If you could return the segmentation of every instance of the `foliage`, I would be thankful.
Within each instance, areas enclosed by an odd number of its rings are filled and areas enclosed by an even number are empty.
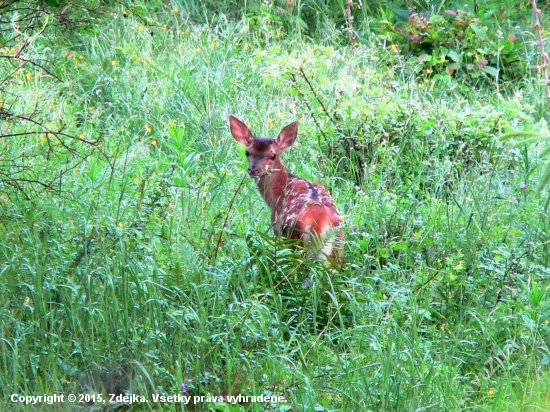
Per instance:
[[[503,89],[492,75],[477,84],[455,75],[430,76],[423,64],[373,37],[360,37],[357,46],[349,44],[336,25],[326,25],[323,38],[312,31],[291,32],[287,13],[275,18],[276,5],[298,11],[283,4],[256,4],[261,12],[240,9],[240,2],[207,14],[202,3],[107,3],[108,15],[97,24],[95,35],[85,31],[56,32],[35,41],[38,52],[51,48],[48,70],[57,75],[58,82],[25,66],[6,87],[17,96],[42,95],[48,121],[93,141],[97,147],[57,181],[59,192],[21,197],[17,188],[2,186],[0,197],[0,395],[7,410],[24,410],[32,406],[12,402],[11,395],[64,394],[146,396],[150,402],[79,405],[94,408],[260,411],[319,410],[416,410],[429,406],[436,410],[523,410],[548,407],[550,353],[549,260],[547,189],[533,190],[542,177],[539,157],[532,156],[532,146],[509,147],[496,137],[523,130],[546,136],[547,106],[536,75],[519,65],[522,80]],[[282,159],[291,171],[329,187],[346,223],[345,266],[340,273],[311,261],[285,241],[273,237],[267,208],[246,173],[245,162],[228,131],[228,114],[244,118],[258,135],[271,136],[295,118],[301,121],[297,145]],[[38,136],[2,140],[3,147],[21,158],[43,180],[55,179],[71,160],[51,148],[80,143],[76,140],[44,141]],[[225,397],[187,405],[153,402],[152,394]],[[281,395],[286,402],[230,402],[226,395]],[[2,119],[2,127],[24,132],[25,126]],[[55,404],[56,410],[74,410],[75,404]],[[14,69],[3,64],[0,74],[4,79]],[[9,103],[19,109],[27,103],[21,98]],[[43,402],[31,408],[50,410]],[[490,26],[486,36],[496,38]]]
[[[518,80],[525,69],[525,61],[523,57],[524,45],[518,39],[519,32],[503,33],[499,27],[493,24],[489,25],[483,18],[464,10],[446,10],[441,14],[430,15],[426,12],[414,13],[404,22],[396,22],[394,14],[389,10],[382,10],[383,16],[378,29],[384,41],[411,54],[419,64],[418,71],[425,70],[434,75],[445,73],[451,76],[455,75],[474,82],[484,75],[488,75],[497,80],[503,81]]]

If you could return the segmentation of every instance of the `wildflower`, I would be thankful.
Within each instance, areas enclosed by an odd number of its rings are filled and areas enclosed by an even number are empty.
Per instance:
[[[32,80],[33,76],[31,72],[28,72],[26,76],[27,78],[27,80]]]
[[[249,49],[250,47],[250,45],[249,44],[245,44],[244,47],[245,49]]]
[[[277,37],[281,37],[281,32],[279,31],[277,31],[276,34]]]
[[[509,34],[508,37],[508,41],[513,42],[516,40],[516,36],[513,34]]]
[[[515,197],[512,201],[513,204],[518,204],[518,199],[516,198]]]
[[[41,136],[40,139],[41,142],[46,142],[47,140],[48,139],[44,136]]]
[[[79,136],[79,139],[84,140],[85,138],[85,136],[82,132]]]
[[[442,331],[444,331],[446,326],[445,322],[444,324],[443,322],[440,326],[439,324],[439,329]]]
[[[508,192],[508,188],[506,187],[505,187],[502,189],[503,193],[507,193]]]
[[[359,45],[358,41],[357,43],[356,41],[354,44],[354,47],[358,47]]]
[[[481,59],[476,61],[476,65],[480,68],[488,65],[488,60],[486,59]]]
[[[432,72],[432,70],[430,69],[426,69],[425,72],[427,74],[431,74]]]
[[[136,184],[139,184],[139,179],[137,178],[135,178],[134,181]]]
[[[307,281],[305,281],[302,287],[304,289],[310,288],[309,287],[309,282]]]
[[[346,216],[341,216],[340,219],[342,223],[346,218]]]
[[[146,123],[145,128],[147,132],[147,133],[151,133],[152,129],[150,125],[148,123],[147,125]]]
[[[323,107],[319,107],[318,110],[319,112],[323,112],[324,111]]]
[[[177,6],[173,9],[173,13],[174,13],[176,14],[180,12],[179,6],[178,8]]]
[[[121,126],[121,131],[124,131],[125,130],[125,126],[123,126],[125,125]]]
[[[397,46],[394,44],[393,43],[390,47],[392,51],[392,52],[397,53],[398,51]]]
[[[203,49],[200,47],[196,49],[197,54],[198,53],[202,53]]]
[[[489,396],[493,396],[494,395],[494,391],[493,389],[489,389],[487,392],[488,397]]]
[[[156,147],[157,145],[158,147],[158,142],[155,138],[154,140],[152,140],[151,144]]]
[[[166,24],[164,24],[163,27],[164,29],[168,29],[168,25]]]
[[[140,25],[139,28],[140,30],[144,30],[145,26],[144,28],[144,25]]]
[[[113,67],[118,65],[118,61],[114,60],[111,62],[111,63]]]
[[[525,182],[522,181],[519,186],[521,189],[526,189],[526,185]]]
[[[285,118],[285,116],[283,112],[279,112],[277,115],[278,118],[283,119]]]
[[[80,55],[79,58],[80,60],[84,60],[86,58],[82,55]]]
[[[65,70],[65,68],[63,67],[59,70],[62,72],[66,71]]]
[[[225,221],[223,225],[225,227],[229,226],[228,225],[228,221]]]
[[[357,73],[360,77],[362,74],[363,74],[360,68],[359,70],[358,68]]]
[[[416,34],[412,34],[414,35],[410,35],[409,38],[412,41],[418,40],[420,37],[420,35]]]
[[[455,16],[457,16],[457,12],[453,10],[445,10],[445,12],[444,13],[448,15]]]
[[[39,78],[42,77],[43,73],[42,75],[42,72],[37,72],[36,76]]]
[[[184,393],[186,393],[188,389],[186,385],[184,384],[183,383],[180,387],[181,391]]]
[[[117,227],[121,229],[124,228],[124,224],[123,222],[119,222],[117,225]]]
[[[271,118],[267,118],[267,122],[270,128],[273,128],[274,127],[274,123],[272,119]]]

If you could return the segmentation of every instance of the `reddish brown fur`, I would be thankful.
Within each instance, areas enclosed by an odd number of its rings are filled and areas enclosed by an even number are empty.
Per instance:
[[[248,171],[250,175],[257,178],[258,190],[271,209],[271,217],[276,235],[296,239],[301,239],[303,246],[308,246],[319,238],[322,243],[318,245],[321,250],[320,255],[329,254],[323,258],[329,257],[341,264],[343,259],[343,232],[341,228],[337,233],[326,236],[329,230],[340,226],[341,218],[328,191],[320,185],[297,177],[289,173],[280,160],[280,153],[293,144],[297,136],[298,122],[293,123],[283,128],[276,140],[262,137],[254,137],[246,125],[234,116],[230,116],[230,122],[232,135],[238,142],[247,146],[247,155],[249,163]]]

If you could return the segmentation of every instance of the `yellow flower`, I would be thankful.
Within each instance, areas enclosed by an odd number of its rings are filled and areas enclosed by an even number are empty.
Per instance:
[[[494,391],[493,389],[489,389],[487,392],[488,396],[492,396],[494,395]]]
[[[346,216],[341,216],[340,219],[342,222],[346,219]]]
[[[393,43],[390,47],[392,51],[392,52],[397,53],[398,51],[397,46],[394,44]]]
[[[179,7],[175,7],[173,10],[173,11],[175,14],[179,13],[180,10]]]
[[[47,140],[48,139],[44,136],[41,136],[40,139],[41,142],[46,142]]]
[[[26,76],[27,78],[27,80],[32,80],[33,76],[31,72],[28,72]]]
[[[445,330],[446,324],[444,323],[440,325],[439,328],[441,331]]]
[[[119,61],[114,60],[111,62],[112,66],[117,66],[118,62]]]
[[[124,228],[124,224],[123,222],[119,222],[117,225],[119,229],[120,227],[120,229]]]
[[[37,72],[36,76],[37,74],[37,77],[40,77],[38,78],[42,77],[43,74],[41,73],[43,72]]]
[[[140,25],[139,28],[140,30],[144,30],[145,26],[144,28],[144,25]]]
[[[431,74],[432,72],[432,70],[431,69],[427,69],[425,70],[426,74]]]
[[[60,70],[62,72],[66,71],[65,70],[63,66]]]
[[[267,118],[267,122],[270,128],[273,128],[274,127],[274,123],[272,119],[271,118]]]
[[[427,84],[429,83],[429,80],[428,79],[424,79],[424,83]]]
[[[319,107],[318,110],[319,112],[323,112],[324,111],[323,107]]]
[[[135,178],[134,181],[137,185],[139,182],[140,182],[138,178]]]
[[[249,44],[245,44],[244,47],[245,49],[249,49],[250,47],[250,45]]]
[[[278,118],[283,119],[285,118],[285,114],[283,112],[279,112],[277,115]]]
[[[163,27],[164,29],[168,29],[168,25],[166,24],[164,24]]]
[[[80,56],[79,57],[80,60],[84,60],[86,58],[82,55]]]
[[[281,37],[281,32],[277,31],[276,34],[277,37]]]
[[[158,142],[155,138],[154,140],[152,140],[151,144],[155,146],[158,146]]]
[[[152,130],[150,125],[148,124],[145,125],[146,132],[147,130],[147,133],[151,133]]]
[[[198,53],[202,53],[203,49],[200,47],[196,49],[197,54]]]
[[[79,135],[79,138],[82,140],[86,139],[85,138],[85,136],[83,133]]]
[[[357,72],[358,75],[361,76],[363,74],[362,71],[363,70],[358,69]]]
[[[4,100],[1,100],[0,98],[0,105],[3,105],[4,104]]]
[[[355,47],[358,47],[359,45],[358,41],[357,43],[356,41],[354,44]]]

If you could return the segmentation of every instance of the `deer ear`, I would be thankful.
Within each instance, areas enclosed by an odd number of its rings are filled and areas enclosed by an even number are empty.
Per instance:
[[[247,126],[242,121],[231,115],[229,116],[230,126],[231,132],[236,141],[244,145],[249,146],[254,138],[251,132]]]
[[[299,121],[295,121],[282,129],[277,139],[277,142],[280,149],[283,150],[289,147],[293,144],[297,137]]]

